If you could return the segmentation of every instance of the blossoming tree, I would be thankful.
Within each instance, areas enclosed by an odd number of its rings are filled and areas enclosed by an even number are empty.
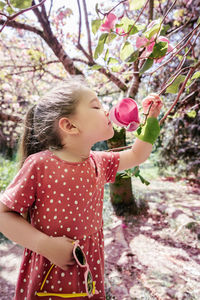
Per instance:
[[[103,85],[112,83],[111,87],[113,92],[120,94],[121,98],[128,97],[136,99],[141,85],[145,82],[148,86],[145,91],[140,91],[140,97],[152,91],[157,83],[156,91],[161,95],[168,93],[170,100],[165,103],[161,125],[169,115],[176,112],[177,104],[188,96],[185,91],[189,92],[189,88],[197,81],[200,75],[199,68],[200,64],[197,44],[200,33],[200,27],[198,5],[199,1],[195,0],[195,5],[191,6],[191,1],[181,1],[181,6],[178,0],[171,1],[137,0],[110,1],[108,10],[105,4],[96,5],[96,15],[91,17],[88,12],[86,0],[77,0],[79,16],[79,25],[77,34],[72,32],[72,28],[65,26],[65,21],[73,12],[67,7],[60,7],[53,12],[54,1],[41,0],[37,1],[23,0],[24,1],[13,0],[9,1],[4,0],[0,2],[0,22],[2,35],[10,27],[16,29],[19,35],[28,32],[41,38],[52,51],[55,57],[63,66],[66,74],[81,74],[87,77],[92,74],[102,74]],[[130,207],[137,210],[132,193],[130,178],[123,178],[120,174],[112,188],[112,200],[114,204]],[[116,130],[115,138],[108,142],[110,147],[125,146],[125,130]],[[29,10],[33,11],[36,19],[32,21],[22,18]],[[69,41],[76,48],[77,52],[69,53],[68,46]],[[131,174],[141,178],[146,184],[137,167]],[[83,33],[83,19],[85,24],[85,30]],[[162,80],[154,79],[159,75]],[[38,58],[38,65],[42,64]]]

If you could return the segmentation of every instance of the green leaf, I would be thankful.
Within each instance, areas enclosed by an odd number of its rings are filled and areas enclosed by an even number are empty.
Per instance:
[[[159,32],[161,20],[157,20],[153,26],[148,30],[145,32],[144,31],[144,36],[148,39],[150,40],[153,36]]]
[[[108,33],[103,33],[99,38],[98,44],[95,50],[94,57],[96,59],[101,55],[104,49],[104,45],[108,36]]]
[[[128,27],[128,31],[126,31],[130,34],[128,35],[133,35],[137,33],[139,31],[137,27],[134,25],[129,25]]]
[[[191,79],[195,79],[200,77],[200,71],[198,71],[194,73]]]
[[[181,83],[185,80],[185,76],[183,75],[179,75],[171,85],[167,88],[166,92],[169,93],[175,94],[178,93],[179,87]]]
[[[120,72],[122,68],[121,65],[114,65],[116,66],[112,66],[111,69],[113,72]]]
[[[191,118],[195,118],[197,114],[195,110],[193,110],[187,113],[187,115]]]
[[[112,33],[109,33],[106,39],[106,44],[109,44],[112,40],[116,38],[117,35],[116,34],[111,32]]]
[[[150,183],[150,182],[145,179],[145,178],[140,175],[137,177],[139,177],[142,183],[148,186]]]
[[[142,130],[142,126],[139,126],[136,132],[137,132],[137,135],[140,135]]]
[[[150,58],[148,58],[145,62],[141,69],[140,70],[139,74],[141,75],[146,71],[152,67],[154,60]]]
[[[123,17],[121,20],[120,24],[118,24],[118,27],[122,27],[124,29],[125,33],[129,32],[129,35],[132,35],[138,32],[139,30],[137,26],[135,24],[134,26],[134,21],[130,19],[127,17]]]
[[[32,6],[31,3],[32,5],[32,0],[11,0],[10,2],[13,7],[21,9],[25,9],[30,7]]]
[[[145,0],[129,0],[129,9],[132,10],[136,10],[140,9],[144,6],[145,2]]]
[[[106,53],[104,57],[104,61],[107,61],[109,54],[109,48],[108,50],[107,48]]]
[[[161,30],[160,33],[161,36],[165,36],[168,30],[171,28],[169,24],[165,25],[163,25]]]
[[[111,57],[108,59],[108,64],[117,64],[120,62],[116,59]]]
[[[97,64],[96,64],[92,66],[91,69],[92,70],[97,70],[101,68],[102,68],[102,66]]]
[[[98,3],[96,3],[95,8],[95,10],[98,16],[99,16],[99,14]]]
[[[125,60],[132,54],[134,49],[133,48],[133,47],[130,43],[126,41],[122,46],[120,50],[120,59],[124,61]]]
[[[108,33],[104,33],[100,35],[102,36],[99,37],[99,43],[105,43],[108,36]]]
[[[139,56],[139,50],[134,51],[125,61],[128,63],[131,63],[137,60]]]
[[[153,48],[153,51],[150,56],[150,58],[156,59],[157,58],[163,57],[166,53],[168,48],[168,43],[166,42],[158,42],[157,44],[156,42]]]
[[[92,31],[94,35],[96,34],[98,30],[101,25],[101,19],[95,19],[97,20],[92,20]]]
[[[6,6],[6,2],[4,1],[0,1],[0,10],[4,10],[2,9]]]
[[[100,56],[104,49],[104,44],[102,43],[100,44],[98,44],[95,50],[94,54],[94,58],[96,59]]]
[[[137,166],[133,168],[133,170],[132,175],[136,177],[138,177],[140,173],[139,167]]]

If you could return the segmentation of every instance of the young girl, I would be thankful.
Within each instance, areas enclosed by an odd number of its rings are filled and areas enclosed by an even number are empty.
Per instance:
[[[42,298],[51,300],[64,298],[89,299],[105,299],[104,282],[104,253],[102,211],[104,186],[105,182],[114,182],[117,171],[127,169],[140,164],[147,159],[152,149],[152,143],[139,136],[133,145],[132,149],[121,152],[96,152],[91,150],[92,144],[111,138],[114,134],[108,112],[104,111],[96,94],[81,81],[75,78],[59,85],[44,96],[39,103],[28,111],[25,122],[25,127],[21,143],[21,169],[3,194],[0,204],[0,231],[10,239],[25,247],[14,299],[19,300],[37,300]],[[157,117],[161,109],[160,98],[154,94],[146,98],[153,102],[147,122],[147,132],[149,127],[148,120],[155,123],[158,128]],[[30,223],[20,214],[28,212],[30,216]],[[91,290],[90,281],[92,281],[92,293]]]

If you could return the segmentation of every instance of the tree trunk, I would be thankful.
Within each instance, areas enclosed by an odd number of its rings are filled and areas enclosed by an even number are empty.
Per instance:
[[[138,213],[137,205],[136,204],[132,190],[131,178],[123,178],[120,173],[118,173],[115,182],[109,184],[110,188],[110,192],[111,202],[115,211],[116,215],[123,215],[127,213],[135,215]],[[121,131],[114,130],[115,132],[114,137],[107,141],[107,142],[109,149],[115,148],[118,147],[126,146],[126,141],[125,143],[126,138],[125,129],[123,128],[119,130]]]

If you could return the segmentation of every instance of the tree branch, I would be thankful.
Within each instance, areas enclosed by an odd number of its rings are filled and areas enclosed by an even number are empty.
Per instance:
[[[4,14],[1,13],[2,16],[3,14],[4,18],[5,16],[7,20],[5,21],[4,22],[2,28],[0,30],[1,33],[5,27],[5,25],[6,27],[8,23],[13,20],[20,15],[30,10],[34,10],[32,9],[39,7],[41,5],[43,5],[46,0],[41,0],[41,2],[40,3],[36,5],[36,4],[26,9],[24,9],[15,14],[11,15],[11,16]],[[33,2],[34,4],[34,1]]]
[[[148,19],[148,23],[149,23],[153,20],[153,16],[154,4],[154,0],[150,0],[149,3],[149,10]]]
[[[160,124],[162,124],[170,113],[174,107],[177,103],[180,97],[183,92],[188,81],[193,74],[196,69],[200,66],[200,60],[195,66],[191,67],[191,69],[189,70],[187,75],[181,87],[175,100],[167,112],[164,116],[160,121]]]
[[[9,27],[11,27],[17,29],[21,29],[31,32],[35,33],[40,36],[40,37],[44,39],[44,35],[42,31],[41,30],[27,24],[25,24],[12,20],[14,21],[9,21],[6,26]],[[0,20],[0,24],[1,26],[4,22],[1,18]]]
[[[88,45],[89,53],[91,57],[93,56],[92,52],[91,39],[90,29],[89,25],[88,16],[86,2],[87,1],[83,0],[84,13],[85,15],[86,25],[88,40]]]

